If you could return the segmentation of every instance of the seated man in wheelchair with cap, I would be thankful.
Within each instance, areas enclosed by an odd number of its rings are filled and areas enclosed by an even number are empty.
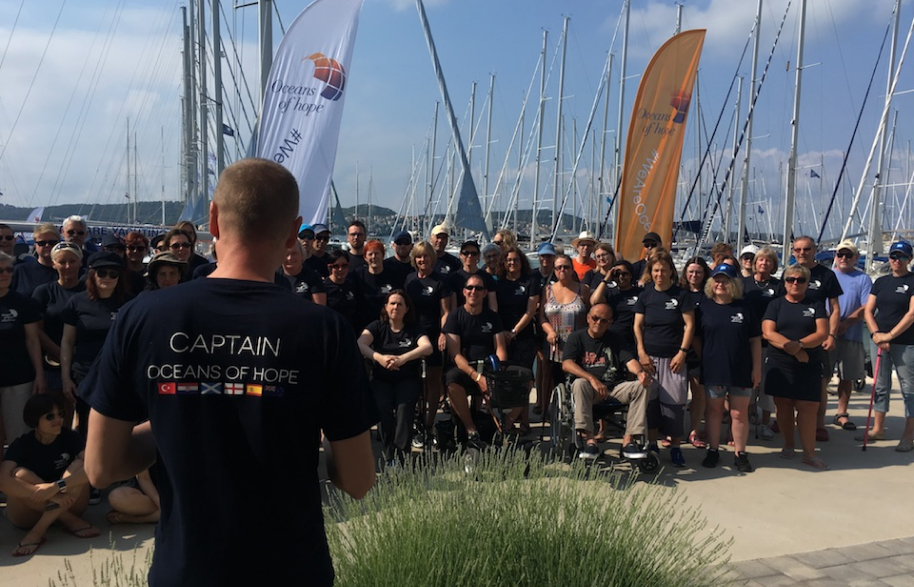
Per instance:
[[[609,330],[612,320],[612,310],[606,303],[599,303],[590,308],[586,328],[573,332],[566,341],[562,366],[565,373],[576,378],[571,384],[574,409],[575,430],[584,444],[579,454],[580,459],[594,460],[601,454],[594,436],[594,406],[603,403],[617,403],[629,406],[621,454],[624,459],[639,459],[645,457],[644,449],[634,440],[646,434],[646,409],[650,393],[651,377],[641,366],[637,358],[618,336]],[[637,379],[628,381],[623,369],[627,369]]]

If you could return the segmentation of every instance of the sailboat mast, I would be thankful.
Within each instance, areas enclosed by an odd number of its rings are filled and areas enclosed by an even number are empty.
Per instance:
[[[752,149],[752,131],[753,117],[750,113],[746,126],[746,146],[743,167],[743,177],[741,188],[738,217],[738,238],[737,242],[741,244],[746,233],[746,208],[748,196],[751,149]],[[750,98],[755,92],[755,86],[757,82],[758,57],[760,42],[760,30],[763,0],[758,0],[753,46],[753,53],[750,88]]]
[[[435,162],[437,139],[437,133],[439,106],[439,102],[435,101],[435,105],[433,121],[433,125],[429,169],[429,175],[427,205],[426,212],[430,206],[431,200],[434,194],[435,180]],[[431,227],[427,212],[422,219],[425,225],[420,227],[422,235],[425,235]]]
[[[877,168],[873,189],[873,196],[869,222],[867,242],[867,258],[871,265],[873,259],[882,252],[883,238],[880,215],[883,186],[885,182],[886,164],[885,160],[886,154],[886,144],[887,134],[883,128],[880,140]],[[900,16],[900,0],[896,0],[894,10],[893,33],[887,78],[887,102],[892,103],[892,76],[895,65]]]
[[[214,93],[215,121],[216,165],[214,182],[220,176],[225,166],[223,123],[222,80],[220,21],[220,0],[212,0],[212,37],[213,41]]]
[[[798,143],[801,87],[803,64],[803,54],[805,38],[805,27],[807,0],[801,0],[800,7],[800,16],[795,82],[791,140],[791,146],[787,166],[786,192],[782,241],[783,261],[786,266],[790,252],[789,248],[793,231],[796,184],[797,147]]]
[[[125,197],[129,199],[131,190],[130,179],[130,133],[129,116],[126,121],[126,182]],[[128,202],[128,208],[129,206],[129,200]]]
[[[136,131],[134,131],[134,168],[133,181],[134,185],[133,194],[133,219],[135,225],[138,221],[138,152]],[[128,158],[129,160],[129,153]]]
[[[553,234],[557,232],[559,226],[558,207],[558,198],[560,178],[562,146],[562,112],[564,85],[565,64],[567,49],[567,40],[568,24],[571,18],[566,16],[564,19],[562,40],[563,44],[558,88],[554,161],[554,171],[552,196],[553,210],[552,218]]]
[[[597,217],[601,223],[604,217],[603,214],[603,202],[606,197],[605,164],[606,149],[608,122],[609,100],[610,94],[609,87],[612,69],[613,53],[607,54],[606,76],[604,82],[606,86],[606,92],[604,104],[603,120],[604,122],[601,140],[600,155],[600,160],[597,201]],[[602,238],[603,230],[603,226],[598,224],[597,228],[598,238]]]
[[[273,60],[273,49],[272,26],[273,4],[273,0],[259,0],[259,41],[261,86],[261,105],[266,94],[266,89]]]
[[[205,4],[204,0],[198,0],[198,34],[199,62],[200,136],[201,164],[201,188],[198,197],[207,199],[209,184],[208,137],[208,109],[206,64],[205,35]],[[196,217],[192,221],[197,222]]]
[[[614,161],[613,165],[614,175],[614,186],[620,186],[621,178],[621,158],[623,134],[625,94],[625,82],[626,78],[630,11],[630,0],[625,0],[623,8],[624,12],[623,41],[621,58],[618,109],[618,113],[614,149]],[[614,239],[620,223],[616,213],[614,232]],[[617,213],[621,203],[620,199],[616,198],[615,206]]]
[[[184,82],[183,118],[182,122],[183,130],[183,158],[185,178],[185,204],[191,200],[194,189],[195,169],[193,154],[193,112],[192,107],[193,81],[191,71],[193,67],[193,59],[191,51],[190,31],[187,15],[187,7],[181,7],[183,22],[184,48],[183,56]]]
[[[723,238],[725,242],[733,242],[730,237],[731,231],[732,214],[734,195],[734,182],[730,182],[728,189],[728,196],[726,209],[726,213],[724,217],[724,223]],[[743,77],[739,77],[737,91],[734,120],[738,121],[740,117],[741,107],[741,98],[743,81]],[[736,158],[738,149],[740,129],[738,124],[734,124],[732,148],[733,157]],[[742,243],[742,237],[740,232],[735,243]]]
[[[545,99],[546,61],[547,42],[548,32],[544,30],[541,57],[541,61],[542,67],[541,72],[540,95],[539,105],[537,117],[537,138],[536,159],[534,177],[534,186],[531,210],[531,248],[534,248],[538,236],[537,201],[539,190],[544,119]]]
[[[483,191],[484,198],[489,198],[491,194],[489,190],[489,173],[491,140],[493,105],[494,88],[495,74],[490,74],[490,83],[488,95],[488,109],[487,118],[486,141],[484,160]],[[492,227],[491,216],[492,205],[487,206],[486,224],[491,228]],[[501,224],[505,226],[506,222],[503,217]]]

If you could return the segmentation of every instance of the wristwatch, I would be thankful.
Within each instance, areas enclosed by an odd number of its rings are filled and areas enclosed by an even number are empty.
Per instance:
[[[67,490],[67,485],[64,479],[60,479],[55,482],[57,486],[60,493],[65,493]]]

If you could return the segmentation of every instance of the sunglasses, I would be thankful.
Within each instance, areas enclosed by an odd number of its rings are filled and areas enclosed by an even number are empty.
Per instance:
[[[795,253],[802,252],[808,252],[812,251],[812,247],[806,247],[802,248],[798,247],[796,247],[792,249]]]
[[[464,290],[471,292],[478,291],[484,291],[487,289],[483,286],[467,285],[468,286],[464,286]]]
[[[102,248],[106,251],[126,251],[126,247],[122,245],[109,245]]]
[[[326,236],[318,236],[314,237],[314,240],[327,242],[328,241],[330,240],[330,236],[328,235],[324,235]]]
[[[405,246],[410,245],[413,243],[410,241],[400,240],[402,241],[395,241],[394,245],[395,244],[397,246]]]
[[[87,232],[83,230],[78,231],[74,230],[70,229],[72,230],[67,230],[66,233],[70,236],[78,235],[80,236],[84,236]]]
[[[479,256],[481,252],[477,251],[461,251],[461,255],[470,257],[473,256]]]
[[[608,319],[596,316],[589,316],[590,320],[598,324],[606,324],[610,323],[610,319]]]
[[[493,244],[500,246],[502,245],[503,241],[501,240],[496,240],[492,242],[494,243]]]
[[[658,243],[653,241],[647,241],[642,243],[645,248],[654,248],[658,246]]]
[[[836,254],[836,258],[852,258],[856,255],[850,252],[840,252]]]
[[[0,267],[0,274],[6,273],[11,274],[12,274],[14,270],[13,267]]]
[[[627,271],[618,271],[616,272],[612,272],[610,276],[618,278],[621,277],[630,277],[631,273]]]
[[[130,246],[126,247],[127,250],[131,252],[137,252],[144,251],[146,250],[146,246],[141,245],[139,246]]]
[[[784,278],[785,283],[793,284],[795,283],[798,284],[806,284],[808,280],[806,278],[802,277],[794,277],[793,276]]]
[[[192,245],[189,243],[184,242],[186,243],[173,243],[169,245],[169,248],[173,250],[185,249],[189,249]]]
[[[299,239],[304,240],[314,240],[315,236],[312,234],[306,233],[302,233],[304,234],[299,234]]]
[[[569,265],[555,265],[554,268],[555,271],[569,271],[573,268]]]
[[[340,270],[345,269],[349,267],[348,263],[344,264],[332,264],[328,265],[328,268],[332,270]]]
[[[50,246],[54,246],[60,242],[59,240],[43,240],[39,241],[35,241],[35,244],[40,247]]]
[[[0,240],[11,241],[12,241],[16,238],[15,237],[14,235],[2,235],[4,236],[0,236]]]
[[[51,422],[58,418],[62,419],[66,419],[66,412],[62,410],[57,411],[44,414],[43,418],[49,422]]]
[[[910,257],[905,256],[904,254],[898,253],[892,253],[889,258],[895,261],[906,260]]]
[[[116,269],[106,269],[102,268],[96,270],[96,276],[100,278],[111,278],[115,279],[120,277],[120,272]]]

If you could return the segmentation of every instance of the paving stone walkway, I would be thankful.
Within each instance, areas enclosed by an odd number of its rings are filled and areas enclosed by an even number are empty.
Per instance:
[[[733,564],[733,585],[752,587],[770,586],[847,587],[914,587],[914,537],[873,542],[858,545],[763,559],[744,561]]]

